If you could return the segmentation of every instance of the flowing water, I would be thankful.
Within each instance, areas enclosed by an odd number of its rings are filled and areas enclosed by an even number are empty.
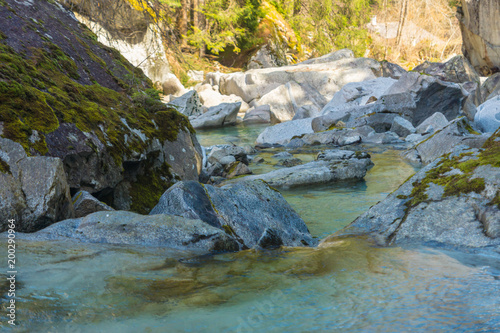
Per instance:
[[[500,254],[484,251],[457,251],[423,247],[379,247],[362,237],[336,239],[317,248],[287,248],[270,251],[249,251],[211,256],[196,257],[194,253],[164,249],[56,242],[18,241],[18,331],[34,332],[357,332],[500,332]],[[416,170],[399,159],[397,150],[372,149],[371,154],[375,165],[368,173],[364,181],[282,191],[283,195],[305,220],[313,235],[321,238],[341,228],[397,187]],[[252,143],[262,128],[237,127],[200,134],[200,141],[205,145],[225,143],[228,138],[237,145]],[[258,172],[274,168],[273,151],[262,153],[266,161],[263,165],[250,165]],[[314,154],[303,150],[298,156],[305,162],[314,158]],[[3,315],[0,330],[7,330]],[[0,248],[6,248],[6,241],[1,239]],[[7,286],[0,283],[2,291]]]

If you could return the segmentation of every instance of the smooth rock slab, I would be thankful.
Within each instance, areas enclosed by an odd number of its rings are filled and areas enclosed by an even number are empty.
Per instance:
[[[278,124],[266,128],[258,137],[256,141],[256,145],[268,144],[270,145],[277,144],[281,145],[286,143],[291,140],[295,136],[301,136],[310,133],[314,133],[311,123],[312,123],[312,117],[307,119],[301,119]]]
[[[204,128],[211,128],[218,127],[235,125],[236,123],[237,115],[239,111],[241,106],[241,102],[237,102],[235,103],[223,103],[213,107],[210,107],[207,112],[190,120],[192,125],[195,129]]]
[[[305,164],[287,168],[275,170],[265,174],[244,177],[239,179],[240,182],[252,181],[259,179],[264,181],[274,187],[285,188],[309,185],[322,184],[336,181],[354,179],[361,179],[365,176],[367,171],[373,164],[367,154],[357,154],[353,151],[335,150],[329,150],[319,154],[316,161],[310,162]]]
[[[70,238],[83,242],[151,246],[166,247],[187,250],[201,250],[205,252],[218,252],[238,250],[238,243],[223,231],[200,220],[168,215],[142,215],[125,211],[102,212],[91,214],[83,218],[62,221],[28,236],[28,238],[36,240],[53,240]]]
[[[276,235],[280,239],[282,244],[286,246],[311,246],[317,244],[309,232],[304,222],[296,212],[292,209],[279,192],[273,189],[267,184],[261,181],[240,182],[224,186],[220,188],[208,185],[203,185],[197,182],[191,181],[187,182],[179,182],[167,190],[162,196],[157,206],[149,214],[168,214],[200,219],[213,226],[224,230],[238,240],[242,248],[248,248],[256,246],[266,247],[266,244],[277,244]],[[273,235],[273,242],[269,242],[270,235]]]
[[[492,133],[496,131],[500,126],[500,96],[496,96],[488,100],[482,104],[477,108],[477,112],[474,118],[474,122],[481,131],[486,132]]]

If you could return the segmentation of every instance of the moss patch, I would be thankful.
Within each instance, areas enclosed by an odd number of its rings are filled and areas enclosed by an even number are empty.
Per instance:
[[[0,172],[3,173],[10,173],[10,167],[5,161],[0,158]]]

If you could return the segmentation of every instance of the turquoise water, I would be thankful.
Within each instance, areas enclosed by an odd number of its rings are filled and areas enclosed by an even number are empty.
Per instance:
[[[500,255],[488,252],[477,253],[420,247],[377,247],[364,237],[334,239],[318,248],[286,248],[270,251],[247,251],[199,258],[193,253],[163,249],[55,242],[37,242],[19,241],[18,252],[19,268],[18,309],[19,331],[40,332],[361,332],[500,332]],[[399,159],[397,150],[371,149],[374,166],[363,181],[285,191],[284,196],[305,220],[313,235],[321,238],[343,227],[402,183],[415,170]],[[226,137],[239,137],[238,145],[253,142],[260,129],[231,128],[211,134],[203,133],[201,139],[204,145],[223,143]],[[273,169],[274,163],[269,152],[265,157],[267,164],[253,170]],[[302,151],[301,159],[314,159],[314,152]],[[0,248],[6,248],[5,240],[0,240]],[[0,330],[8,330],[2,320]]]

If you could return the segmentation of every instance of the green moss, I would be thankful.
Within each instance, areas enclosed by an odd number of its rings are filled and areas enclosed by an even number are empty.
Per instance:
[[[234,230],[231,226],[227,225],[222,225],[222,228],[226,233],[227,234],[231,236],[237,235],[236,234]]]
[[[496,205],[500,210],[500,191],[497,191],[496,195],[493,199],[489,204],[490,205]]]
[[[0,172],[3,173],[10,173],[10,167],[4,160],[0,158]]]
[[[157,154],[150,154],[145,165],[144,166],[143,171],[132,184],[129,191],[130,196],[132,200],[131,210],[138,213],[147,214],[158,202],[161,196],[172,184],[173,175],[170,172],[170,165],[164,163],[159,167],[154,168],[153,163],[157,158]]]

